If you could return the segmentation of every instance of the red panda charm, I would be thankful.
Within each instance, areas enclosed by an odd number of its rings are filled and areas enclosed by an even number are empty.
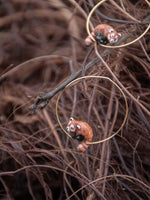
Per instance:
[[[119,37],[121,37],[121,33],[118,33],[112,26],[105,24],[99,24],[101,25],[97,25],[94,30],[91,34],[98,44],[102,44],[104,45],[108,43],[113,43],[117,42]],[[93,42],[92,38],[89,35],[85,40],[85,42],[86,46],[90,46]]]
[[[71,134],[72,134],[72,138],[76,139],[77,140],[82,142],[77,146],[77,148],[78,150],[82,152],[83,152],[88,148],[88,144],[85,142],[90,142],[92,140],[93,136],[93,132],[91,127],[87,123],[82,121],[78,121],[72,118],[70,118],[69,122],[66,128],[67,132]]]

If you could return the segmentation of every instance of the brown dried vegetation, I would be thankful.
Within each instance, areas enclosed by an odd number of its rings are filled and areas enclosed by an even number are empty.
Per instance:
[[[126,124],[118,135],[109,141],[95,145],[90,145],[85,153],[78,152],[76,148],[76,142],[65,135],[57,123],[55,112],[57,94],[53,96],[47,106],[42,110],[37,109],[32,115],[32,106],[36,100],[36,96],[52,90],[69,78],[71,74],[76,74],[75,78],[82,75],[99,75],[114,78],[103,63],[98,59],[94,49],[88,56],[89,49],[84,46],[84,39],[87,35],[85,28],[86,17],[90,10],[98,1],[86,0],[81,1],[43,0],[1,0],[0,6],[0,122],[0,199],[16,200],[21,199],[33,200],[50,199],[58,200],[71,199],[85,199],[90,200],[95,199],[133,200],[150,199],[150,124],[150,64],[150,31],[141,40],[127,47],[110,50],[98,46],[98,51],[119,81],[127,90],[126,96],[128,101],[129,111]],[[58,108],[61,123],[65,127],[70,117],[89,122],[94,132],[94,141],[106,138],[119,128],[124,118],[125,110],[124,101],[118,89],[106,80],[88,79],[68,88],[61,97]],[[129,36],[125,42],[130,41],[144,31],[148,25],[149,7],[143,0],[117,0],[116,3],[141,23],[137,23],[124,13],[117,10],[113,3],[105,2],[92,17],[93,24],[106,23],[111,25],[125,36]]]

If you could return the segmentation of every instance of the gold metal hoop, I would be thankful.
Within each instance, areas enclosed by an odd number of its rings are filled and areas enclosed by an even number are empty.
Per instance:
[[[93,36],[92,36],[90,31],[89,29],[89,25],[90,19],[93,14],[98,7],[107,0],[103,0],[99,2],[92,8],[92,9],[89,14],[86,21],[86,29],[88,34],[91,38],[94,42],[95,40]],[[134,43],[139,40],[147,33],[150,28],[150,24],[149,24],[145,31],[137,38],[134,40],[125,44],[124,44],[117,46],[112,46],[100,44],[99,45],[106,48],[118,48],[127,46]],[[150,5],[150,3],[146,0],[145,1],[148,5],[149,7]]]
[[[128,181],[132,182],[133,184],[137,184],[137,182],[144,186],[149,192],[150,188],[146,183],[145,183],[141,180],[132,176],[127,175],[123,174],[114,174],[116,173],[106,176],[101,177],[94,180],[84,185],[77,190],[73,192],[74,193],[70,195],[66,200],[67,200],[71,199],[74,195],[88,186],[93,184],[99,181],[107,180],[109,181],[113,179],[113,178],[116,179],[116,182],[118,178],[121,178]]]
[[[58,97],[56,103],[56,117],[59,124],[62,130],[71,138],[72,138],[69,134],[63,127],[60,121],[58,114],[58,104],[61,96],[66,89],[74,83],[75,83],[83,79],[94,78],[109,80],[112,83],[119,89],[122,94],[123,98],[124,98],[126,110],[124,119],[119,129],[112,135],[102,140],[91,142],[87,142],[87,144],[96,144],[104,142],[109,140],[115,136],[123,127],[126,121],[128,113],[128,105],[126,97],[124,93],[120,87],[113,81],[108,77],[102,76],[97,76],[92,75],[88,76],[80,77],[74,80],[67,85],[65,87],[61,92]]]

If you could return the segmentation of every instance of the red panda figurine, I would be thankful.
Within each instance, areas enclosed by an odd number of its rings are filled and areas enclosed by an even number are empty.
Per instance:
[[[113,43],[117,42],[119,37],[121,37],[121,33],[118,33],[112,26],[105,24],[99,24],[101,25],[97,25],[94,30],[91,34],[98,44],[102,44],[104,45],[108,43]],[[85,40],[85,42],[86,46],[90,46],[93,42],[92,38],[89,35]]]
[[[71,117],[68,124],[66,128],[67,132],[71,134],[72,136],[72,138],[76,139],[81,142],[77,147],[77,148],[80,152],[84,152],[88,147],[88,144],[85,142],[90,142],[92,140],[93,136],[93,132],[91,127],[87,123],[82,121],[78,121],[74,119]]]

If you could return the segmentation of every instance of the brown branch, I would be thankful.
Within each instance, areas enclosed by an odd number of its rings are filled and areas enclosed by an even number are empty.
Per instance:
[[[49,92],[47,92],[41,96],[37,96],[37,100],[33,106],[32,113],[34,113],[37,108],[40,104],[44,102],[44,105],[39,108],[41,109],[45,108],[51,99],[53,97],[60,91],[68,84],[75,79],[81,75],[82,75],[82,69],[78,71],[73,74],[66,80],[61,84],[53,90]],[[95,58],[95,59],[88,63],[85,67],[85,71],[89,69],[95,65],[99,60],[99,58]],[[119,45],[127,40],[130,36],[130,34],[127,34],[119,40],[116,44],[117,45]],[[101,55],[102,59],[105,56],[110,54],[114,49],[106,49]],[[133,34],[132,32],[131,34]]]
[[[97,47],[97,45],[95,45],[95,52],[99,58],[101,62],[102,62],[110,73],[114,79],[118,84],[126,93],[129,97],[141,107],[143,111],[145,111],[150,117],[150,113],[148,109],[142,104],[138,101],[139,100],[135,98],[124,86],[119,80],[116,76],[112,71],[108,65],[103,59],[101,55],[99,53]]]

